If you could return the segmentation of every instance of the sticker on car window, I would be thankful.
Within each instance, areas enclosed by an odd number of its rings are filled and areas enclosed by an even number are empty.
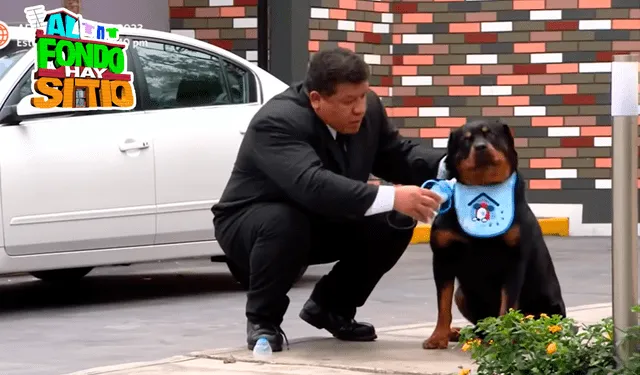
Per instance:
[[[127,55],[128,41],[120,38],[119,32],[123,27],[119,25],[102,23],[86,19],[64,8],[46,11],[43,5],[24,8],[27,19],[35,34],[36,59],[32,76],[32,96],[30,102],[32,106],[42,109],[95,110],[130,110],[136,106],[136,96],[133,81],[133,73],[128,70]]]

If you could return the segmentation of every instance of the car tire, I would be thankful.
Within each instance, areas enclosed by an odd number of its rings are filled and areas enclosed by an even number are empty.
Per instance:
[[[248,290],[249,286],[249,277],[242,272],[240,270],[233,262],[227,260],[226,263],[229,270],[232,275],[236,281],[241,286],[243,290]],[[300,272],[295,281],[294,284],[301,280],[308,267],[305,266]]]
[[[55,283],[64,283],[76,281],[82,278],[92,271],[93,267],[84,267],[80,268],[63,269],[53,270],[49,270],[32,272],[29,274],[36,278],[46,282]]]

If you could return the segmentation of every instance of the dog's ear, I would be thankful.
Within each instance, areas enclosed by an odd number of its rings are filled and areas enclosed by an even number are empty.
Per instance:
[[[462,128],[458,128],[451,131],[449,137],[447,145],[447,154],[445,162],[446,167],[450,178],[459,178],[457,169],[457,165],[458,151],[460,146],[460,142],[462,137]]]
[[[501,123],[505,138],[507,142],[507,148],[508,158],[515,171],[518,169],[518,156],[517,151],[515,145],[514,137],[509,126],[505,123]]]

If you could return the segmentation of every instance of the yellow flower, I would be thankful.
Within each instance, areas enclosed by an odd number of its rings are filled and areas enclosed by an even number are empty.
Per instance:
[[[549,316],[547,314],[543,313],[541,313],[540,316],[542,318],[549,318]]]
[[[548,327],[549,332],[553,334],[554,333],[560,332],[563,329],[559,326],[557,325],[553,325]]]
[[[459,371],[459,375],[469,375],[471,372],[471,370],[469,369],[462,369]]]
[[[489,345],[492,345],[494,342],[494,340],[490,340],[489,343]]]
[[[468,343],[465,343],[462,347],[462,351],[466,352],[471,349],[471,344],[467,342]]]
[[[529,320],[534,319],[534,316],[532,315],[528,315],[523,319]]]
[[[547,347],[546,350],[547,354],[551,355],[555,353],[557,350],[557,346],[555,342],[551,342]]]
[[[475,339],[475,344],[477,345],[481,345],[482,343],[482,339],[478,338]]]
[[[613,338],[612,339],[612,334],[609,332],[605,332],[605,337],[609,340],[611,341]]]

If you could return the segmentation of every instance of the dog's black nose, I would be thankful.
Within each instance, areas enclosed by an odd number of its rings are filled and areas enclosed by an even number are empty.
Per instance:
[[[474,149],[477,151],[483,151],[487,149],[487,144],[484,142],[479,142],[474,144]]]

